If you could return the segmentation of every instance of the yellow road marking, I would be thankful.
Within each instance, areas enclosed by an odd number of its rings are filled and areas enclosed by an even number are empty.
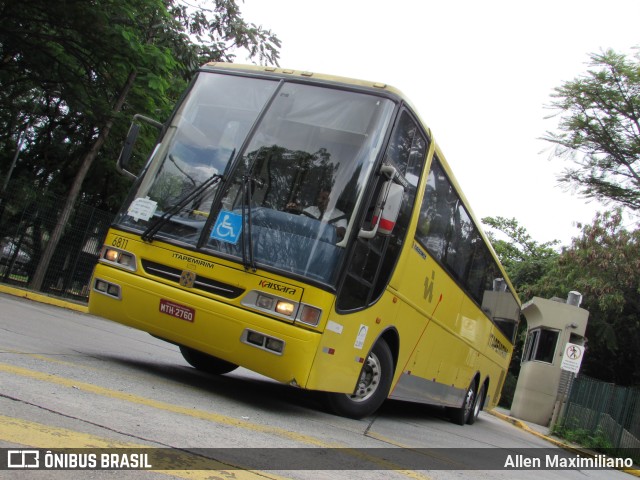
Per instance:
[[[0,362],[0,371],[76,389],[98,395],[183,415],[237,428],[273,435],[321,448],[343,448],[344,446],[337,443],[329,443],[308,435],[301,434],[283,429],[254,423],[214,413],[181,406],[155,400],[129,393],[113,390],[76,380],[36,371]],[[380,469],[389,469],[406,476],[418,480],[431,480],[429,477],[414,471],[401,469],[400,467],[382,459],[365,454],[355,449],[345,449],[345,453],[349,452],[353,456],[364,458],[380,466]]]
[[[214,413],[181,406],[147,398],[133,394],[109,389],[92,384],[11,365],[0,363],[0,371],[80,390],[102,396],[154,408],[161,410],[184,415],[242,429],[279,436],[319,447],[330,448],[340,447],[338,444],[329,444],[313,437],[270,426],[262,425]]]
[[[148,445],[137,444],[110,439],[67,429],[0,415],[0,439],[7,442],[33,448],[51,448],[55,444],[55,449],[72,448],[153,448]],[[215,478],[234,478],[238,480],[274,479],[283,479],[281,477],[263,472],[256,472],[244,470],[224,470],[227,465],[211,461],[210,466],[219,466],[219,470],[186,470],[198,458],[186,452],[174,451],[169,460],[175,465],[185,468],[185,470],[149,470],[174,477],[195,480],[203,480]]]

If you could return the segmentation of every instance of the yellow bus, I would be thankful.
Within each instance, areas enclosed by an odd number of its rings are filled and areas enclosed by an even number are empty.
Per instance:
[[[512,352],[521,303],[458,186],[441,151],[407,99],[399,91],[387,85],[280,68],[211,63],[201,67],[183,98],[166,124],[136,115],[118,162],[119,170],[136,181],[108,234],[92,279],[89,312],[150,333],[178,346],[188,364],[212,374],[225,374],[240,366],[296,387],[323,392],[328,407],[338,415],[359,418],[375,413],[386,397],[445,406],[456,424],[474,423],[481,408],[497,403]],[[158,142],[141,170],[132,167],[131,152],[144,122],[159,128]]]

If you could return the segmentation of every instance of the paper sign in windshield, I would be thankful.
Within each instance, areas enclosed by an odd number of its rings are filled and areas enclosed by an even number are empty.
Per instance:
[[[136,198],[131,204],[128,209],[127,214],[132,217],[135,221],[142,220],[146,221],[150,219],[156,211],[157,207],[157,202],[146,197],[144,198]]]

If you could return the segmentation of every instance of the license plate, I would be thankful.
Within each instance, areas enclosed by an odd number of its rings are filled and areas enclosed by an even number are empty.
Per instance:
[[[186,321],[193,322],[195,318],[195,309],[182,305],[163,299],[160,300],[159,310],[160,312]]]

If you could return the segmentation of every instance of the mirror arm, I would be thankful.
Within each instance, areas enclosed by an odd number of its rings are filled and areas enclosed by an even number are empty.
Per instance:
[[[116,163],[116,169],[119,173],[134,179],[138,176],[129,171],[125,168],[131,157],[134,145],[140,130],[140,125],[136,121],[147,123],[155,127],[160,131],[164,126],[163,124],[143,115],[135,114],[133,118],[127,137]]]

